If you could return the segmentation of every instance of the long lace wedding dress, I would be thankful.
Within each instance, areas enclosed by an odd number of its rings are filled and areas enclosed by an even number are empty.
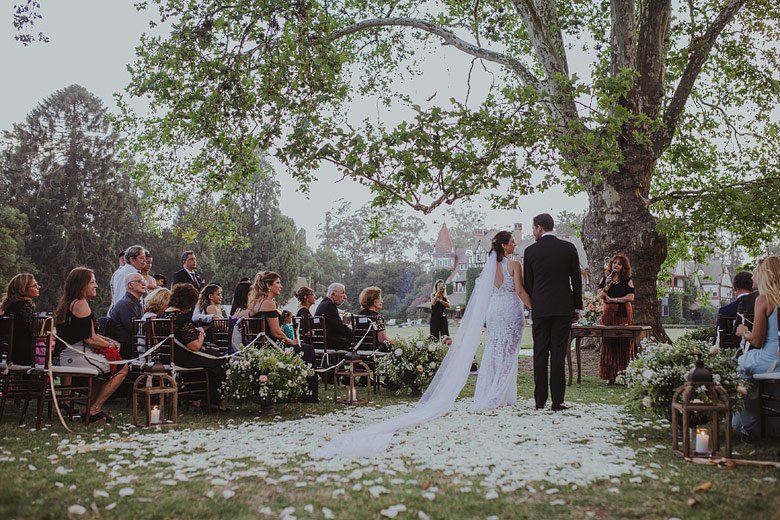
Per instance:
[[[477,281],[456,336],[442,364],[422,398],[411,411],[360,430],[355,430],[338,436],[311,454],[315,458],[354,457],[369,457],[380,453],[386,449],[396,431],[427,422],[446,413],[452,406],[467,380],[471,364],[482,334],[483,325],[487,323],[487,342],[478,376],[474,400],[470,409],[475,411],[515,404],[517,397],[517,351],[521,338],[524,319],[521,302],[515,291],[514,282],[507,269],[507,260],[498,263],[492,251]],[[498,288],[494,284],[499,265],[503,275],[503,281]]]

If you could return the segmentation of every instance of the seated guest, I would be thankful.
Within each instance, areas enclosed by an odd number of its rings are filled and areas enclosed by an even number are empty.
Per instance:
[[[635,289],[632,277],[631,265],[627,257],[621,254],[615,254],[605,268],[605,275],[600,281],[598,296],[604,302],[603,306],[604,310],[601,319],[601,325],[633,325],[633,312],[632,305],[635,295]],[[609,385],[613,385],[618,374],[626,369],[630,361],[631,355],[631,338],[603,338],[601,342],[599,372],[599,377],[603,380],[607,380]]]
[[[133,245],[128,248],[125,253],[126,264],[122,267],[115,271],[110,280],[111,296],[111,304],[112,306],[124,296],[127,288],[124,282],[127,275],[138,273],[145,267],[147,250],[141,245]]]
[[[761,263],[764,260],[759,260],[751,275],[752,281],[752,292],[742,297],[737,300],[737,317],[733,331],[733,341],[737,348],[736,357],[741,356],[743,352],[756,347],[752,347],[749,342],[736,334],[736,325],[743,324],[751,331],[755,317],[755,304],[759,294],[757,280],[757,272]]]
[[[146,320],[156,318],[157,315],[162,312],[168,307],[170,298],[171,291],[169,289],[162,287],[158,287],[158,288],[150,292],[144,300],[144,313],[141,319]]]
[[[295,353],[301,356],[307,365],[313,366],[315,361],[315,354],[314,349],[310,344],[302,343],[297,339],[291,339],[286,336],[280,325],[280,316],[275,299],[281,294],[282,288],[281,278],[277,273],[267,271],[257,273],[250,292],[250,309],[253,313],[252,317],[265,318],[266,335],[281,346],[292,346]],[[318,380],[316,374],[307,378],[307,395],[301,398],[300,401],[313,403],[318,402]]]
[[[151,254],[147,251],[145,255],[145,262],[143,268],[139,272],[143,275],[147,285],[148,292],[157,288],[157,281],[150,273],[153,263],[153,258]]]
[[[779,322],[778,307],[780,307],[780,256],[768,256],[759,266],[756,275],[759,291],[755,306],[755,318],[752,331],[742,324],[737,327],[736,333],[758,348],[743,353],[738,359],[737,371],[744,376],[749,378],[755,374],[775,372],[780,376],[780,346],[778,342],[778,330]],[[744,402],[744,409],[734,415],[732,422],[733,429],[748,436],[758,432],[758,420],[759,414],[757,386],[754,384]]]
[[[322,299],[315,312],[315,316],[323,316],[326,322],[328,347],[329,349],[338,350],[351,350],[354,340],[354,336],[352,331],[348,326],[344,324],[338,312],[338,306],[344,302],[347,297],[344,285],[339,283],[332,283],[327,290],[327,296]]]
[[[236,319],[245,317],[249,317],[248,302],[249,295],[252,285],[249,280],[244,281],[242,280],[235,287],[231,304],[231,317]]]
[[[124,359],[131,359],[134,355],[133,348],[135,331],[133,321],[142,318],[144,311],[141,301],[147,294],[146,281],[142,273],[134,273],[126,276],[125,283],[127,289],[125,295],[111,307],[108,315],[114,321],[116,337],[120,344],[120,353]]]
[[[82,352],[66,349],[60,353],[60,365],[84,366],[84,354],[95,355],[92,351],[104,355],[108,361],[121,359],[118,350],[119,345],[113,340],[96,334],[94,315],[87,300],[94,298],[98,287],[93,270],[78,266],[70,272],[66,279],[63,292],[54,316],[57,333],[63,340],[75,347],[90,347]],[[126,364],[112,374],[113,369],[97,376],[95,384],[94,399],[88,411],[88,422],[103,420],[110,423],[114,418],[101,410],[103,405],[124,380],[128,372],[128,368]]]
[[[734,276],[732,283],[735,295],[735,299],[731,302],[719,308],[716,321],[716,334],[720,335],[720,342],[722,347],[730,346],[734,343],[732,334],[735,328],[735,321],[737,318],[738,307],[740,299],[752,293],[753,289],[752,273],[741,271]],[[723,338],[727,338],[725,342]]]
[[[366,287],[360,294],[359,301],[362,308],[358,315],[370,317],[376,327],[377,341],[379,344],[392,345],[392,340],[387,336],[386,329],[385,318],[380,312],[383,307],[382,293],[380,287]]]
[[[221,286],[212,283],[207,285],[201,292],[198,304],[198,308],[202,309],[204,313],[212,316],[213,318],[222,319],[227,317],[225,311],[221,305],[223,292]]]
[[[192,314],[192,319],[194,323],[209,324],[216,318],[221,317],[207,312],[206,308],[210,305],[210,301],[208,297],[204,296],[204,292],[208,289],[209,293],[214,292],[217,287],[221,290],[221,285],[217,283],[210,283],[203,287],[203,288],[200,292],[198,301],[196,304]]]
[[[158,273],[154,275],[153,276],[157,284],[157,287],[165,287],[167,286],[167,282],[166,277],[162,274]]]
[[[301,328],[300,332],[302,339],[311,338],[311,324],[310,319],[312,315],[309,309],[314,305],[316,298],[314,291],[308,287],[304,286],[299,288],[295,295],[298,300],[299,309],[296,316],[301,318]]]
[[[227,360],[194,354],[204,346],[205,334],[203,328],[194,326],[191,315],[199,296],[198,292],[192,284],[186,283],[182,283],[173,285],[168,308],[157,316],[158,320],[172,318],[174,322],[174,336],[177,341],[175,348],[174,359],[175,364],[183,367],[194,368],[203,368],[208,372],[210,396],[213,411],[229,411],[224,403],[224,383],[227,378]]]
[[[192,284],[199,292],[206,284],[202,273],[196,270],[197,264],[197,259],[194,251],[189,250],[183,252],[181,256],[182,269],[173,274],[172,281],[172,285],[176,285],[178,283],[187,283]]]
[[[281,313],[282,330],[289,339],[295,339],[295,332],[293,326],[293,316],[291,312],[287,310],[283,310]]]
[[[33,299],[39,296],[40,286],[33,275],[29,273],[22,273],[16,275],[10,280],[0,303],[0,315],[10,316],[14,317],[13,328],[13,346],[9,363],[25,366],[32,366],[34,357],[34,346],[33,342],[35,317]]]

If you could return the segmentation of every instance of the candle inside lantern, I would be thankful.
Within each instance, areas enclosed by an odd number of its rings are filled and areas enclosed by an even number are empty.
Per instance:
[[[349,398],[350,402],[358,401],[357,390],[355,387],[353,387],[349,389]]]
[[[159,406],[155,405],[156,406],[153,406],[150,412],[150,424],[160,424],[160,410]]]
[[[705,428],[696,428],[696,435],[695,452],[702,454],[708,454],[710,450],[709,449],[709,434]]]

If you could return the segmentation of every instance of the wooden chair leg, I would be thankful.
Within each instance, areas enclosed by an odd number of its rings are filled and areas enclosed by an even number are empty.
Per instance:
[[[212,410],[211,396],[210,389],[210,377],[207,371],[206,373],[206,395],[207,409],[210,413]]]
[[[47,389],[48,391],[48,386],[45,381],[44,383],[38,397],[36,417],[36,429],[40,429],[42,420],[43,410],[43,406],[46,399]]]
[[[82,415],[82,420],[85,424],[89,424],[88,423],[92,401],[93,395],[93,377],[88,375],[87,382],[87,390],[86,407],[84,412]]]
[[[766,418],[764,410],[764,393],[766,389],[763,381],[758,381],[758,395],[759,393],[758,401],[759,423],[759,431],[761,438],[766,438]]]

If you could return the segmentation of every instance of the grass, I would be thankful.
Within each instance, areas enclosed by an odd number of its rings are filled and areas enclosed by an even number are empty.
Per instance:
[[[500,518],[646,518],[651,519],[780,518],[779,470],[739,466],[729,470],[686,463],[671,455],[669,430],[650,418],[627,416],[625,443],[637,451],[637,462],[647,467],[656,464],[657,480],[645,479],[641,484],[629,482],[630,475],[584,487],[561,486],[555,495],[547,495],[542,483],[511,493],[501,493],[495,500],[485,500],[484,489],[477,486],[466,492],[458,478],[429,471],[411,471],[401,476],[405,482],[391,485],[383,474],[367,472],[363,480],[382,479],[391,493],[372,499],[365,489],[333,497],[333,486],[310,483],[298,488],[293,481],[268,485],[263,479],[240,479],[234,487],[236,495],[226,501],[220,490],[201,477],[169,487],[159,485],[159,478],[144,478],[155,470],[144,469],[128,470],[138,478],[129,484],[136,490],[132,496],[118,498],[116,487],[109,498],[92,496],[95,489],[106,489],[106,476],[95,468],[98,463],[112,463],[113,452],[101,451],[65,460],[56,447],[63,438],[73,443],[94,441],[127,434],[121,425],[131,422],[131,414],[121,401],[109,405],[116,417],[115,425],[106,427],[73,425],[75,434],[68,434],[55,422],[38,431],[16,426],[13,405],[0,425],[0,518],[66,518],[68,505],[78,503],[88,508],[84,518],[258,518],[260,508],[271,507],[275,519],[285,507],[294,506],[297,518],[323,518],[321,507],[331,508],[336,518],[379,518],[379,510],[402,502],[409,509],[398,518],[416,518],[421,509],[431,518],[486,518],[494,514]],[[220,442],[219,429],[243,421],[271,421],[257,416],[254,406],[241,406],[229,414],[205,414],[188,410],[180,418],[179,429],[213,428],[214,442]],[[606,386],[589,370],[581,384],[567,388],[566,401],[572,404],[589,403],[625,404],[625,388]],[[320,405],[277,404],[277,409],[284,420],[298,419],[308,414],[323,414],[339,409],[323,390]],[[780,440],[774,439],[749,444],[739,443],[734,447],[739,457],[780,461]],[[533,383],[527,360],[521,360],[518,382],[521,397],[532,395]],[[411,400],[381,391],[374,401],[383,406]],[[269,474],[278,479],[283,473],[297,475],[299,482],[312,475],[298,475],[295,461]],[[709,493],[695,493],[695,486],[708,481],[713,485]],[[436,500],[430,501],[422,496],[424,489],[438,488]],[[472,377],[461,395],[472,395],[474,382]],[[60,465],[75,471],[65,475],[55,473]],[[566,505],[551,505],[553,499],[563,500]],[[306,513],[304,506],[311,503],[314,513]],[[691,507],[686,502],[693,497],[697,503]],[[113,510],[105,510],[113,502],[118,503]],[[666,447],[650,452],[656,445]],[[262,448],[248,445],[247,450]]]

